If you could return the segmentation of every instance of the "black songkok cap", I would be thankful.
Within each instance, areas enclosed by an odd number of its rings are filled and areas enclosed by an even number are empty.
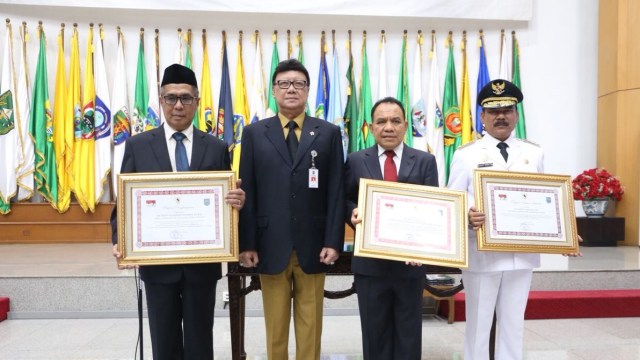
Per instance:
[[[477,104],[485,108],[496,108],[513,106],[522,101],[523,95],[520,89],[512,83],[506,80],[500,79],[496,79],[486,84],[479,93],[477,99]]]
[[[167,84],[188,84],[193,86],[197,88],[197,82],[195,74],[192,70],[182,65],[178,64],[174,64],[167,67],[164,72],[163,78],[161,83],[161,87]]]

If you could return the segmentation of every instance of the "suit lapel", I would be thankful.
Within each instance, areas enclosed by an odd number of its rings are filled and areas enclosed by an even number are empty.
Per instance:
[[[372,178],[374,179],[383,180],[383,175],[381,170],[380,165],[378,154],[378,149],[377,145],[375,145],[365,150],[364,164]]]
[[[161,170],[165,172],[171,172],[173,171],[170,160],[168,150],[167,144],[165,136],[164,126],[160,126],[157,130],[152,133],[153,137],[150,143],[151,148],[156,160],[160,166]]]
[[[284,138],[284,133],[279,120],[278,116],[276,116],[262,121],[268,121],[266,125],[265,137],[270,141],[282,158],[288,165],[292,163]]]
[[[190,164],[190,171],[195,171],[199,169],[205,152],[206,145],[203,137],[207,135],[199,131],[194,127],[193,137],[192,154]]]
[[[305,119],[301,133],[300,140],[298,148],[295,159],[293,163],[293,167],[297,166],[303,158],[307,152],[307,151],[315,141],[320,135],[319,124],[315,123],[311,118],[305,116]]]
[[[405,145],[403,148],[403,154],[400,163],[400,167],[398,175],[398,182],[406,182],[414,166],[415,162],[415,153],[412,149]]]

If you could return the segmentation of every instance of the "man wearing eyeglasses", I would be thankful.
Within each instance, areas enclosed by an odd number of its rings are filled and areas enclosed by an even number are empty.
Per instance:
[[[145,284],[149,324],[154,359],[213,359],[213,323],[217,280],[221,278],[221,264],[186,264],[180,265],[140,266],[140,275]],[[179,64],[166,67],[162,81],[160,101],[165,121],[160,127],[135,135],[126,141],[121,173],[230,170],[229,152],[226,143],[195,128],[191,123],[199,103],[196,77],[192,70]],[[227,203],[240,210],[244,202],[244,192],[240,189],[229,191],[225,198]],[[117,250],[117,233],[116,210],[114,209],[111,219],[112,229],[113,254],[118,259],[121,255]]]
[[[287,359],[292,297],[297,359],[311,360],[320,358],[325,272],[337,259],[344,242],[343,176],[344,172],[342,142],[339,128],[331,123],[305,115],[305,107],[309,92],[309,74],[305,67],[295,59],[282,61],[276,68],[272,80],[272,90],[278,105],[278,115],[247,126],[243,131],[240,176],[243,180],[242,187],[246,194],[246,203],[240,215],[240,266],[256,267],[260,275],[266,329],[268,358],[274,360]]]

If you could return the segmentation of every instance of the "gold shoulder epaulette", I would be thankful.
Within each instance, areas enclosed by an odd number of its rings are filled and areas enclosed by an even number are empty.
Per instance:
[[[475,140],[472,141],[458,147],[456,150],[459,150],[469,146],[475,143],[477,141]]]
[[[522,139],[516,138],[516,140],[520,141],[536,146],[536,147],[540,147],[540,145],[536,143],[526,139]]]

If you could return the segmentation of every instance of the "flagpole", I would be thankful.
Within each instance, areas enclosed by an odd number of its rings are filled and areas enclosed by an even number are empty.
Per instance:
[[[287,33],[287,59],[290,59],[291,57],[292,51],[292,47],[290,35],[291,35],[291,32],[288,28]]]

